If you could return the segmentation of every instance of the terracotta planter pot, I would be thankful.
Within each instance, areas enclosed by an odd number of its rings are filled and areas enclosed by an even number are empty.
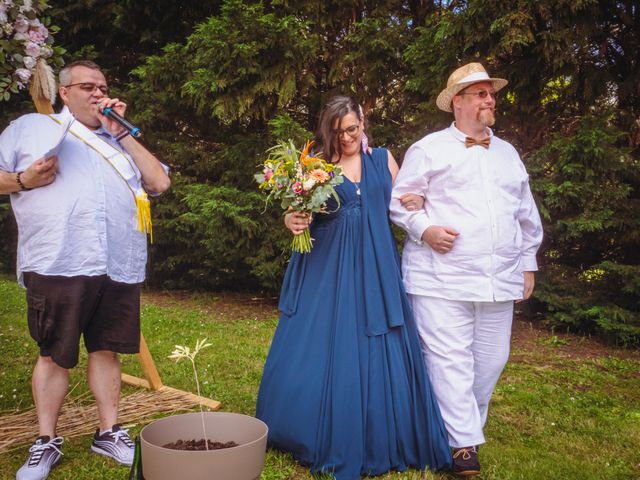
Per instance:
[[[203,438],[201,413],[190,413],[171,416],[155,421],[144,427],[140,432],[143,471],[145,480],[174,480],[178,479],[201,480],[251,480],[259,478],[264,466],[268,427],[263,422],[253,417],[241,414],[222,412],[204,412],[207,435],[211,441],[227,442],[232,440],[240,445],[236,447],[217,450],[201,451],[185,451],[168,449],[161,446],[181,439],[187,440]]]

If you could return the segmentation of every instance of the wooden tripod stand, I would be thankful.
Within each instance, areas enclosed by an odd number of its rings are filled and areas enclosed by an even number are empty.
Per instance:
[[[212,410],[218,410],[220,407],[220,402],[204,397],[193,394],[189,392],[182,391],[163,385],[160,376],[143,335],[141,333],[140,340],[140,350],[138,357],[146,379],[143,379],[123,373],[121,375],[122,381],[130,385],[143,387],[155,391],[168,391],[179,392],[187,398],[197,404],[205,406]]]

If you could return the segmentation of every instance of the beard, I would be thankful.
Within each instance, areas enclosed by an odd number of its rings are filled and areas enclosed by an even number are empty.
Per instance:
[[[485,109],[479,111],[477,119],[486,127],[492,127],[495,123],[495,114],[493,109]]]

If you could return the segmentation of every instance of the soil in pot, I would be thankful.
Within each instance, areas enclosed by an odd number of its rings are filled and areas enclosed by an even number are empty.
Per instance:
[[[164,448],[175,450],[198,451],[202,451],[207,450],[204,439],[197,440],[193,439],[194,440],[179,440],[163,445]],[[221,442],[214,442],[208,439],[208,450],[217,450],[235,447],[240,445],[233,441],[230,441],[225,443]]]

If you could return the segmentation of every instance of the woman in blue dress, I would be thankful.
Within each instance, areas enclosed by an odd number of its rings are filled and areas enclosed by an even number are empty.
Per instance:
[[[311,473],[328,472],[338,480],[355,480],[367,475],[379,475],[392,470],[403,471],[409,467],[439,469],[448,467],[451,459],[446,432],[424,366],[414,319],[403,288],[396,245],[387,217],[392,184],[399,168],[391,154],[385,149],[363,147],[364,121],[361,108],[352,98],[340,96],[331,99],[323,108],[316,135],[316,152],[342,167],[345,181],[336,188],[341,205],[329,201],[326,214],[316,215],[312,223],[304,216],[294,213],[285,215],[285,224],[296,235],[309,226],[314,245],[310,253],[292,255],[283,283],[279,305],[281,315],[264,369],[257,404],[257,416],[269,426],[269,446],[292,453],[296,460],[311,467]],[[414,198],[407,198],[407,208],[417,208]]]

